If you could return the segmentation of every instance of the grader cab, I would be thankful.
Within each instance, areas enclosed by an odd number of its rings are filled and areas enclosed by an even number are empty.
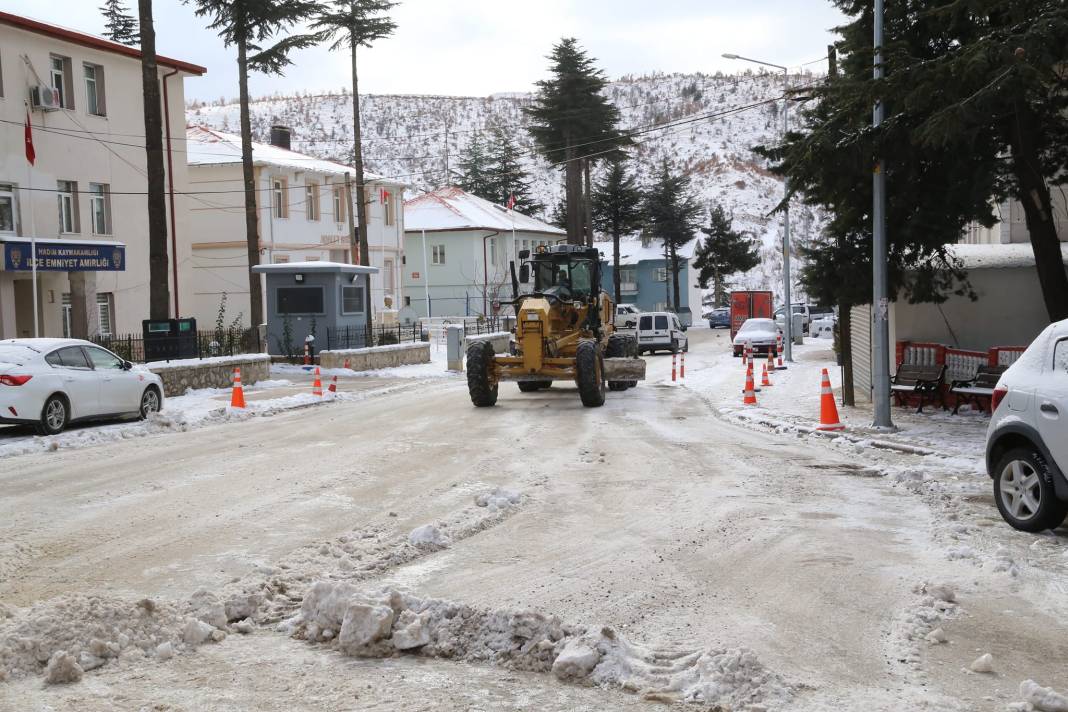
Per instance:
[[[516,381],[521,392],[531,392],[550,387],[554,381],[574,381],[584,407],[603,406],[606,390],[623,391],[645,378],[645,362],[638,357],[636,337],[615,332],[613,324],[614,305],[601,288],[601,264],[598,249],[573,245],[541,247],[532,255],[526,250],[518,252],[521,263],[518,278],[512,263],[513,306],[516,316],[513,353],[499,356],[488,342],[472,343],[467,352],[467,374],[470,397],[475,406],[486,407],[496,404],[499,382]],[[531,285],[530,291],[520,294],[520,284]]]

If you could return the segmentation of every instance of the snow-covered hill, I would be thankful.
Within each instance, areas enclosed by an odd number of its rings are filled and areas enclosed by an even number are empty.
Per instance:
[[[623,128],[640,131],[633,154],[638,177],[646,182],[663,161],[691,176],[694,191],[704,203],[718,202],[734,215],[736,226],[753,233],[763,242],[764,264],[735,280],[736,288],[774,288],[781,283],[781,218],[768,215],[782,197],[782,182],[768,172],[765,161],[753,153],[752,147],[773,140],[781,128],[781,76],[747,72],[739,75],[665,74],[623,78],[609,84],[607,95],[621,110]],[[532,101],[528,93],[503,93],[485,97],[370,95],[360,96],[366,169],[376,173],[399,178],[409,184],[411,195],[443,185],[449,173],[455,178],[459,157],[474,134],[494,125],[505,127],[528,152],[527,167],[534,180],[535,197],[548,206],[558,204],[562,191],[562,174],[537,156],[525,126],[522,109]],[[351,95],[345,90],[335,93],[310,93],[259,98],[252,103],[252,128],[257,140],[267,140],[271,124],[282,124],[293,128],[293,150],[349,163],[351,156]],[[237,102],[219,102],[210,105],[194,104],[187,109],[188,122],[236,132],[239,123]],[[795,205],[792,215],[792,231],[795,241],[804,241],[818,230],[822,220],[807,207]],[[672,122],[708,114],[712,116],[678,125]],[[813,81],[811,76],[792,76],[793,84]]]

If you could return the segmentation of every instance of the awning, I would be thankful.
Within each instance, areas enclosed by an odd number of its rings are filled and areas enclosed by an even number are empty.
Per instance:
[[[125,271],[125,243],[110,241],[71,240],[54,238],[40,238],[33,240],[27,237],[0,236],[0,247],[3,253],[0,265],[4,271],[29,272],[33,271],[32,254],[36,253],[38,271],[64,272],[87,271]]]

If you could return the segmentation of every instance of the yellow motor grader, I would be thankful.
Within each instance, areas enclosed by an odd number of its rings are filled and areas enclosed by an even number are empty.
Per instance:
[[[645,378],[645,361],[639,358],[636,337],[629,334],[615,333],[613,323],[614,305],[601,287],[601,263],[598,249],[574,245],[540,246],[532,256],[527,249],[518,253],[521,264],[517,278],[514,263],[510,264],[513,295],[512,305],[516,315],[513,350],[510,355],[497,355],[489,342],[473,342],[467,350],[467,374],[470,397],[476,407],[489,407],[496,403],[500,381],[516,381],[521,392],[531,392],[550,387],[554,380],[575,381],[584,407],[603,406],[606,390],[623,391]],[[520,285],[532,283],[531,291],[520,295]]]

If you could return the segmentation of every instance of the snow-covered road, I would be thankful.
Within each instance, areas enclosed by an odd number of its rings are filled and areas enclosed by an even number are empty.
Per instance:
[[[1047,561],[1068,567],[1064,538],[1021,536],[1003,526],[971,473],[953,485],[947,462],[841,444],[738,424],[728,411],[740,398],[736,363],[725,354],[725,334],[693,329],[686,385],[670,383],[671,356],[649,356],[649,380],[632,391],[609,394],[605,408],[585,410],[569,385],[525,395],[507,383],[494,409],[472,408],[462,379],[359,379],[373,396],[76,450],[36,452],[0,460],[0,676],[0,710],[222,710],[463,709],[615,710],[685,699],[733,710],[1006,710],[1026,678],[1064,690],[1068,624],[1042,598],[1065,600],[1068,576]],[[462,636],[424,648],[452,661],[409,655],[382,660],[345,657],[309,618],[289,622],[298,639],[276,631],[277,622],[294,615],[315,582],[404,590],[482,610],[539,611],[596,637],[601,663],[587,679],[600,686],[564,684],[510,648],[530,632],[496,638],[488,656],[475,623]],[[252,591],[263,600],[248,615],[254,632],[195,647],[183,623],[213,597],[229,603]],[[41,685],[40,669],[54,650],[110,636],[125,650],[72,685]],[[993,654],[994,673],[974,673],[966,668],[983,653]],[[437,537],[409,537],[409,532],[429,523]],[[157,645],[173,641],[177,656],[164,655]],[[939,628],[949,642],[926,641]]]

